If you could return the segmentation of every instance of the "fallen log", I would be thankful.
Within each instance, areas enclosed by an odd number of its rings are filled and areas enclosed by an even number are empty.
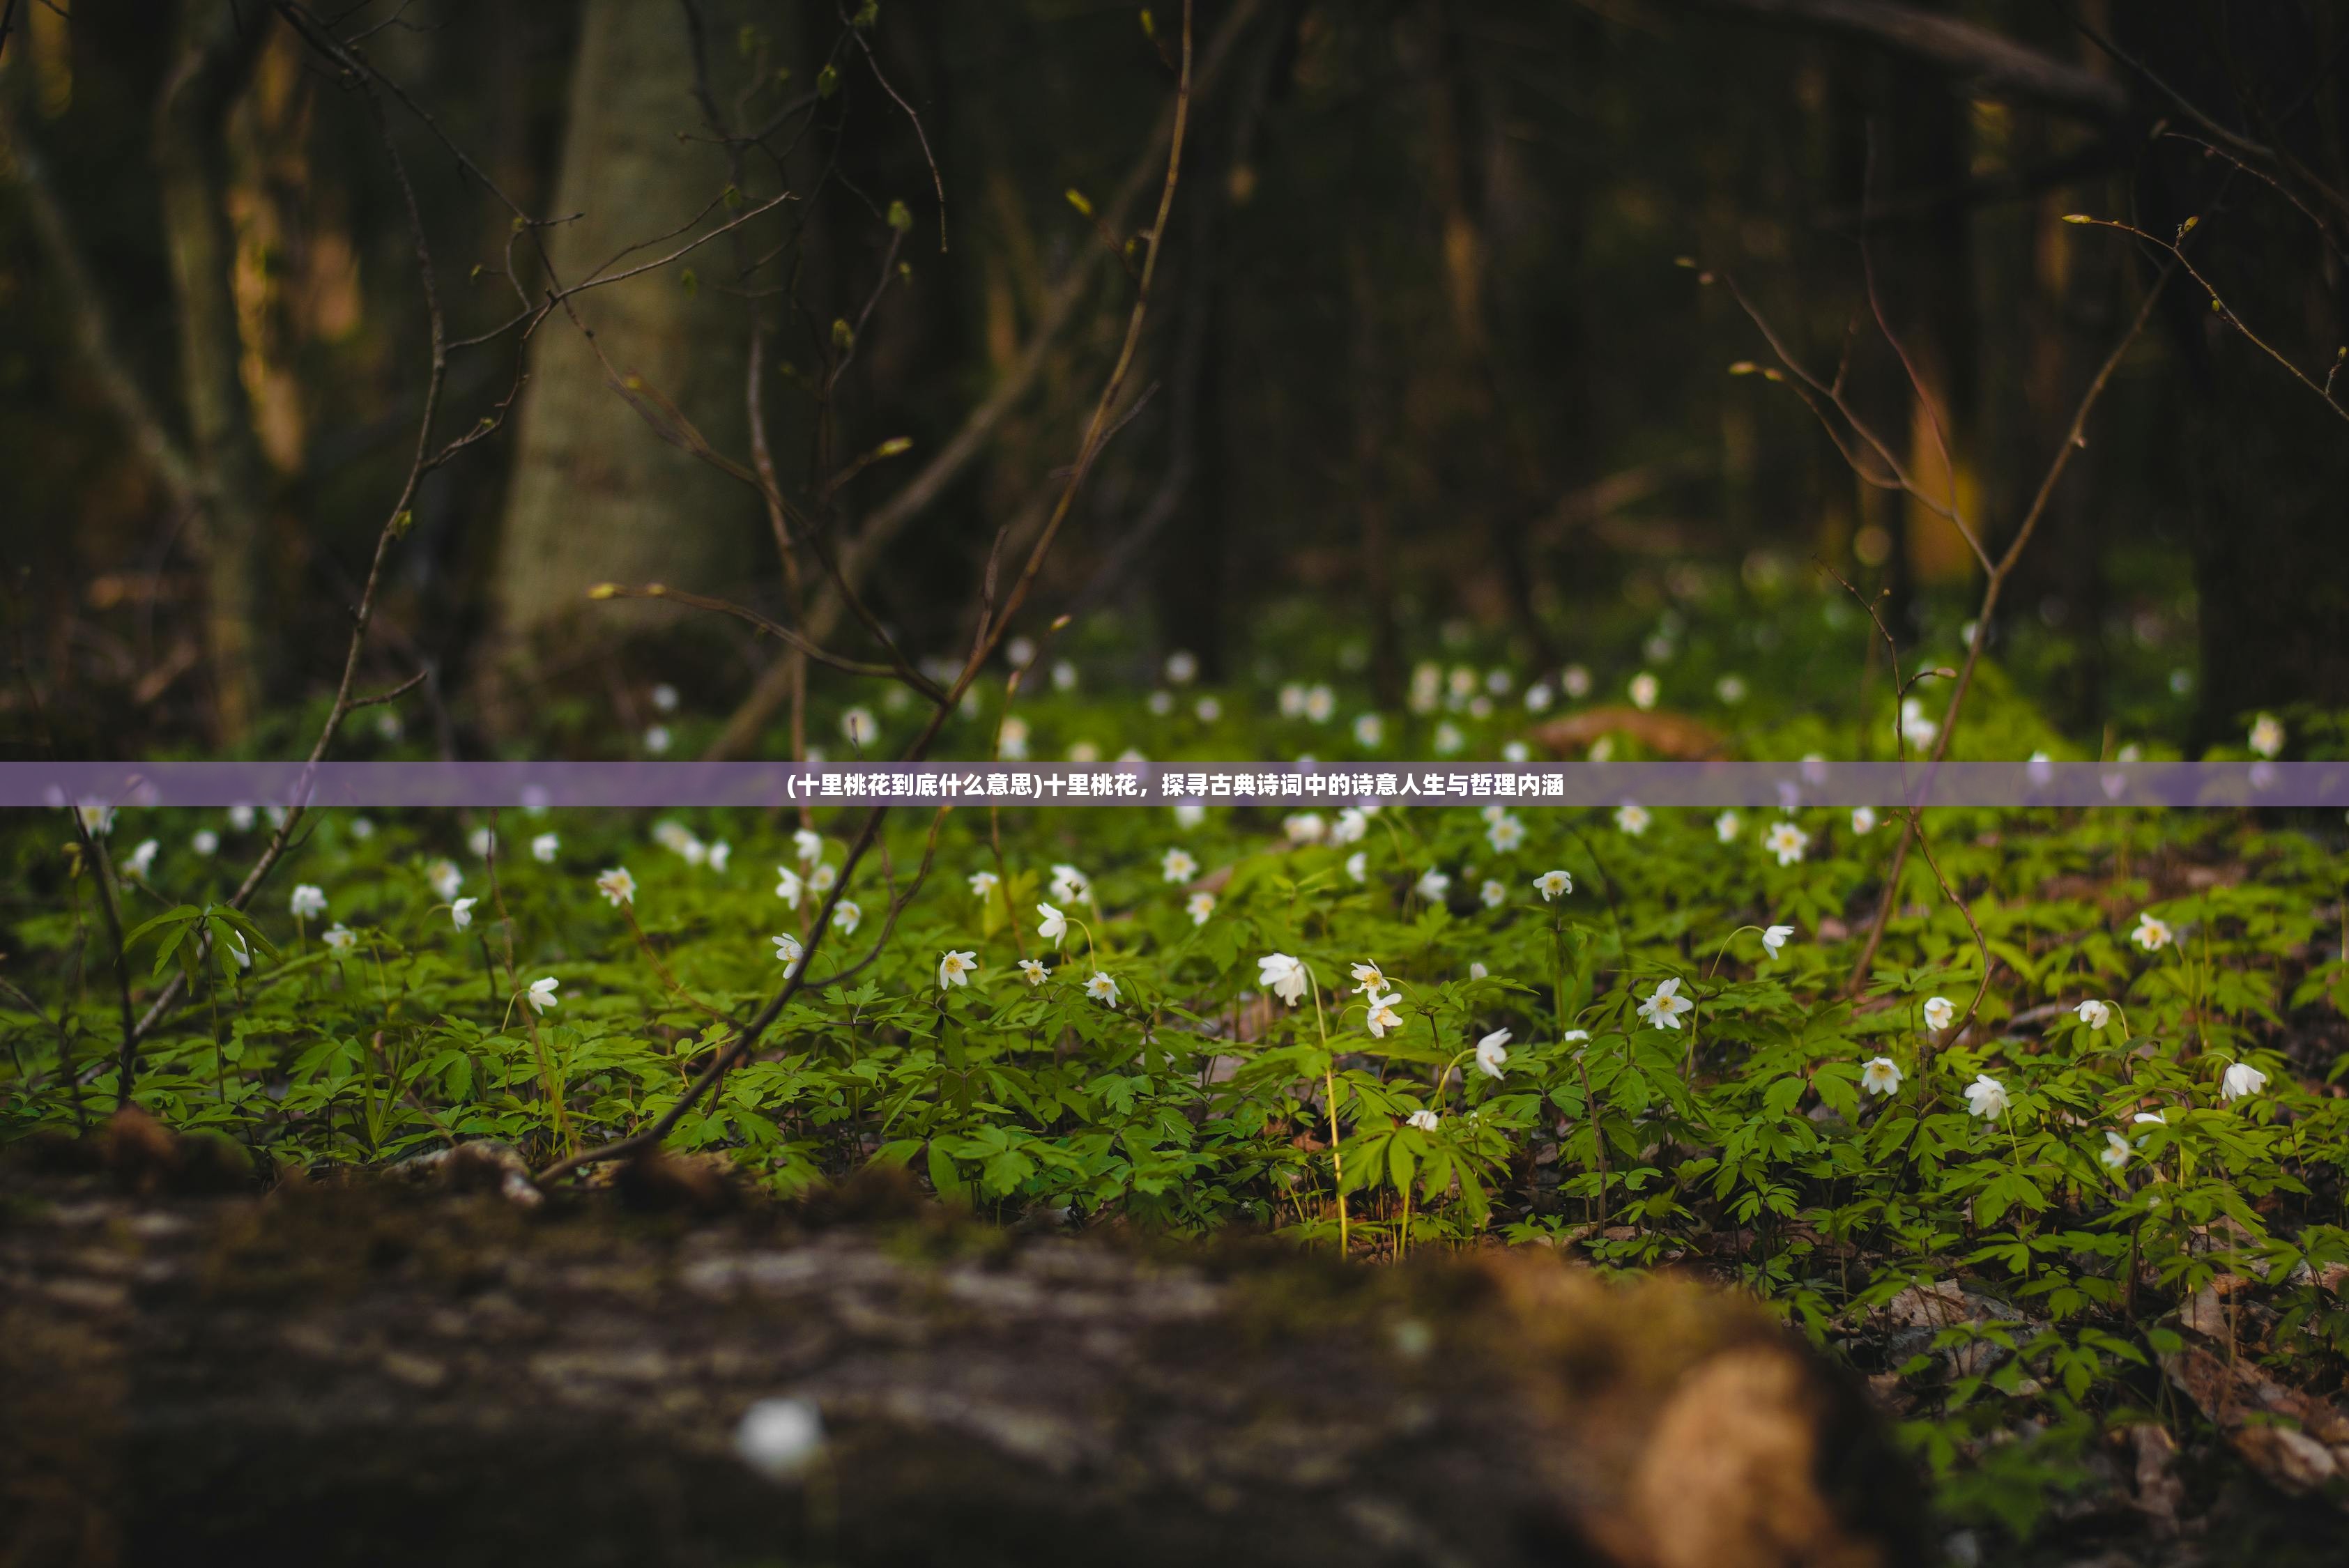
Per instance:
[[[1611,1286],[1547,1253],[1491,1252],[1392,1271],[1343,1266],[1264,1243],[1164,1246],[986,1228],[888,1187],[831,1194],[802,1209],[648,1214],[611,1191],[517,1203],[500,1183],[285,1182],[264,1196],[128,1191],[118,1178],[18,1171],[0,1185],[0,1561],[47,1565],[176,1563],[690,1564],[810,1563],[1619,1564],[1655,1568],[1918,1563],[1919,1491],[1857,1387],[1747,1304],[1685,1284]]]

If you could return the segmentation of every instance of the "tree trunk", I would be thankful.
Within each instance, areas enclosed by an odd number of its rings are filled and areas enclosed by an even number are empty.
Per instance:
[[[242,347],[231,272],[234,245],[225,206],[226,119],[248,79],[267,23],[266,12],[247,13],[232,0],[181,0],[172,56],[156,107],[154,129],[164,231],[179,328],[180,379],[195,458],[203,489],[207,645],[214,684],[218,738],[232,744],[247,734],[264,694],[263,625],[265,467],[241,376]]]
[[[1857,1390],[1751,1305],[1680,1284],[1615,1289],[1547,1254],[1490,1253],[1396,1271],[1350,1268],[1273,1248],[1179,1253],[985,1230],[893,1191],[834,1196],[830,1212],[690,1222],[616,1213],[610,1194],[533,1212],[498,1199],[364,1187],[282,1189],[269,1199],[122,1198],[82,1177],[19,1182],[0,1243],[0,1554],[20,1564],[300,1561],[306,1564],[967,1563],[1272,1564],[1639,1564],[1645,1568],[1847,1568],[1919,1562],[1913,1482]],[[737,1435],[754,1402],[784,1398],[819,1415],[822,1440],[796,1467],[752,1468]]]
[[[497,635],[509,660],[622,625],[638,629],[667,619],[660,606],[622,602],[589,607],[585,591],[602,582],[739,591],[762,524],[755,491],[659,435],[612,380],[634,378],[649,406],[671,405],[720,452],[746,463],[745,372],[750,309],[717,283],[731,276],[731,249],[722,239],[654,272],[576,296],[573,304],[594,341],[558,309],[533,339],[495,581]],[[725,151],[711,145],[696,94],[692,44],[679,6],[641,0],[589,0],[581,25],[554,215],[568,220],[548,232],[547,252],[559,283],[573,287],[636,245],[620,266],[641,264],[684,243],[683,231],[727,186]],[[725,5],[711,7],[712,66],[733,61],[734,18]],[[704,223],[731,215],[720,207]]]

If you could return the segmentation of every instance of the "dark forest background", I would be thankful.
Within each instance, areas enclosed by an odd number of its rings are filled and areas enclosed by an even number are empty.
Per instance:
[[[1996,547],[2024,513],[2077,400],[2169,256],[2158,244],[2065,215],[2127,221],[2189,258],[2108,393],[2004,599],[1993,636],[2033,643],[2054,717],[2092,737],[2131,703],[2128,649],[2184,670],[2168,738],[2199,747],[2261,707],[2349,706],[2349,407],[2333,395],[2349,279],[2349,13],[2323,0],[1991,0],[1901,5],[1872,0],[1200,0],[1185,160],[1123,420],[1043,571],[1024,629],[1064,614],[1139,675],[1176,646],[1227,678],[1299,618],[1360,640],[1363,680],[1385,707],[1447,623],[1551,668],[1696,588],[1830,567],[1879,590],[1904,635],[1970,614],[1981,568],[1936,509],[1857,477],[1829,431],[1782,385],[1728,370],[1770,356],[1722,282],[1732,277],[1801,357],[1847,367],[1848,396],[1926,491],[1953,500]],[[414,460],[432,349],[407,181],[453,344],[429,445],[470,439],[401,508],[362,686],[424,676],[432,748],[598,747],[587,711],[636,726],[634,682],[660,675],[732,753],[786,750],[792,660],[741,623],[586,594],[599,582],[714,591],[867,657],[875,639],[829,596],[812,552],[832,551],[909,652],[959,659],[998,531],[1012,561],[1036,535],[1124,328],[1163,167],[1182,12],[1167,0],[511,0],[299,6],[253,0],[0,0],[0,539],[26,673],[0,697],[0,733],[20,756],[36,746],[29,688],[65,754],[290,749],[336,678],[377,537]],[[793,511],[780,528],[749,475],[769,469]],[[641,273],[547,303],[601,267]]]

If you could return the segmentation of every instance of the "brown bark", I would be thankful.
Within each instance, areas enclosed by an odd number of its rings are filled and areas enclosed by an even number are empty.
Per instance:
[[[206,633],[221,739],[233,742],[247,733],[264,695],[263,593],[265,469],[240,371],[243,354],[232,274],[234,243],[226,210],[225,124],[248,79],[267,25],[267,14],[222,0],[183,0],[179,7],[172,58],[157,101],[154,130],[164,230],[179,331],[180,381],[191,444],[205,494]]]
[[[306,1563],[1578,1563],[1718,1568],[1918,1562],[1912,1482],[1858,1395],[1750,1305],[1682,1284],[1612,1288],[1547,1254],[1489,1254],[1400,1270],[1356,1269],[1268,1248],[1185,1252],[989,1231],[895,1195],[696,1222],[622,1214],[607,1193],[527,1211],[499,1198],[367,1187],[283,1189],[267,1199],[128,1198],[78,1178],[20,1182],[0,1243],[0,1557],[30,1564],[301,1560]],[[739,1460],[733,1435],[748,1407],[771,1396],[809,1399],[820,1409],[826,1446],[794,1479],[771,1480]]]
[[[606,374],[640,379],[651,405],[672,404],[719,451],[739,460],[748,453],[743,401],[750,315],[740,299],[718,284],[730,272],[728,246],[713,245],[645,275],[576,298],[583,331],[557,312],[533,338],[495,580],[497,634],[506,658],[526,655],[532,644],[668,621],[674,612],[642,601],[597,606],[589,624],[586,590],[602,582],[714,590],[739,586],[761,529],[759,498],[750,488],[660,437]],[[574,286],[630,247],[683,230],[728,184],[725,151],[710,145],[696,89],[690,36],[679,6],[631,0],[590,0],[581,24],[554,211],[567,220],[550,232],[546,251],[557,282]],[[730,6],[713,6],[711,26],[730,44],[738,18]]]

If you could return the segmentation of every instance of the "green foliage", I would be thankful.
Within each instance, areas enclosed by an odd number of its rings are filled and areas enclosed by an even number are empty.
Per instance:
[[[1569,1247],[1602,1268],[1704,1267],[1754,1292],[1804,1332],[1886,1381],[1951,1514],[2022,1534],[2073,1484],[2101,1432],[2163,1403],[2155,1357],[2176,1340],[2163,1315],[2224,1274],[2265,1283],[2276,1318],[2265,1352],[2289,1381],[2338,1381],[2349,1316],[2309,1278],[2341,1259],[2349,955],[2337,823],[2313,830],[2233,814],[1943,810],[1929,820],[1938,862],[1981,924],[1992,965],[1975,1027],[1948,1041],[1926,1026],[1929,997],[1967,1006],[1984,977],[1969,924],[1915,856],[1870,978],[1854,995],[1846,985],[1899,827],[1805,810],[1798,856],[1763,848],[1774,815],[1506,809],[1361,812],[1325,806],[1309,813],[1105,809],[950,813],[925,865],[932,820],[904,813],[853,879],[855,927],[828,934],[759,1053],[678,1124],[678,1147],[723,1151],[779,1194],[884,1160],[920,1171],[943,1199],[1006,1219],[1048,1212],[1185,1233],[1259,1225],[1374,1259],[1484,1240]],[[250,916],[224,901],[264,828],[242,816],[216,857],[191,849],[188,813],[122,811],[107,835],[119,861],[149,834],[163,847],[121,886],[139,1006],[176,974],[186,997],[143,1047],[136,1099],[172,1125],[223,1131],[282,1162],[382,1161],[471,1138],[504,1139],[541,1162],[657,1118],[784,977],[777,937],[802,940],[856,820],[698,812],[555,818],[326,813]],[[1,1013],[0,1117],[14,1136],[113,1104],[120,1012],[89,876],[46,821],[7,841],[25,888],[6,944],[53,1016]],[[1284,700],[1149,716],[1064,691],[1024,707],[1022,737],[1227,756],[1346,748]],[[1457,706],[1386,719],[1349,755],[1412,756],[1441,724],[1497,747],[1508,723]],[[1766,755],[1827,742],[1823,716],[1795,713],[1749,733]],[[2027,711],[1992,696],[1972,746],[2043,734]],[[1293,954],[1309,981],[1293,1004],[1273,994],[1259,960]],[[1903,1315],[1922,1292],[1974,1305],[1946,1322]],[[286,900],[296,881],[324,890],[326,912],[296,921]],[[597,889],[599,872],[625,864],[635,882],[625,909]],[[968,984],[940,983],[946,952],[978,955]],[[2150,950],[2130,934],[2149,913],[2175,939]],[[79,1068],[78,1102],[60,1076],[59,1023]],[[2227,1098],[2235,1063],[2266,1075],[2256,1092]],[[1057,943],[1038,934],[1040,901],[1068,916]],[[1991,1117],[1966,1092],[1987,1077],[2004,1099]],[[1667,982],[1694,1006],[1675,1016],[1651,1002]],[[1545,899],[1535,879],[1566,871],[1573,891]],[[1795,927],[1775,957],[1761,934]]]

